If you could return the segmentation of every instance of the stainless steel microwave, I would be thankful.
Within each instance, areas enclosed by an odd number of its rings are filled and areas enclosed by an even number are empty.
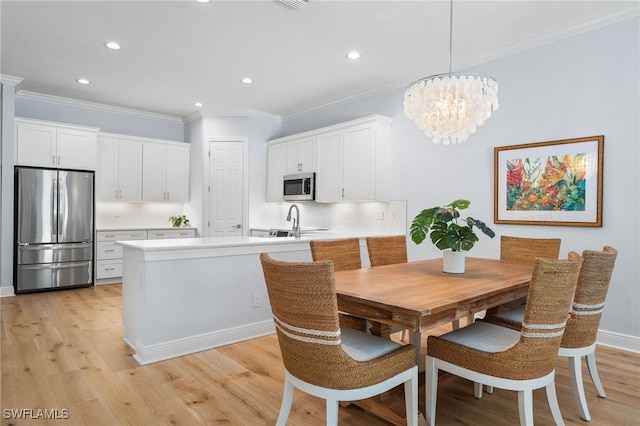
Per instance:
[[[299,174],[285,175],[283,178],[283,199],[286,201],[310,201],[315,200],[315,173],[303,173]]]

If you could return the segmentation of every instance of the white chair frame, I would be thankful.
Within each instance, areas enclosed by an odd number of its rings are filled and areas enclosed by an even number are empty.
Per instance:
[[[304,381],[294,376],[285,370],[285,380],[284,391],[279,415],[276,424],[278,426],[285,426],[289,415],[293,400],[294,388],[298,388],[306,393],[326,400],[326,426],[334,426],[338,424],[339,401],[351,401],[365,399],[385,392],[399,385],[404,384],[407,425],[418,426],[418,367],[414,366],[382,382],[367,387],[355,389],[333,389],[317,386]]]
[[[589,346],[580,348],[559,348],[559,356],[568,358],[569,364],[569,372],[573,390],[579,409],[581,418],[587,421],[591,420],[585,396],[582,374],[582,356],[586,357],[588,369],[593,383],[600,397],[605,399],[606,395],[598,374],[595,355],[596,343]]]
[[[599,397],[606,398],[606,394],[602,385],[599,377],[595,355],[596,343],[589,346],[578,348],[559,348],[559,357],[567,357],[569,364],[569,373],[573,391],[580,413],[580,417],[586,421],[590,421],[591,417],[589,412],[585,394],[582,373],[582,357],[586,357],[588,369],[593,383],[598,393]],[[474,385],[474,394],[476,398],[481,398],[482,394],[482,385],[476,382]],[[493,393],[493,388],[487,385],[487,393]]]
[[[435,426],[435,421],[438,379],[438,370],[443,370],[474,382],[475,386],[475,393],[477,398],[478,391],[482,389],[482,383],[495,387],[508,390],[518,391],[518,402],[520,422],[520,426],[533,426],[533,390],[545,387],[548,402],[554,419],[557,425],[564,425],[557,398],[555,386],[555,370],[540,378],[525,380],[519,380],[500,378],[476,372],[427,355],[425,365],[425,388],[426,398],[425,411],[428,425]]]

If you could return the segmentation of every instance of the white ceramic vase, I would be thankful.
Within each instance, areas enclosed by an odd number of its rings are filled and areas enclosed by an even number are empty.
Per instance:
[[[454,251],[447,249],[443,251],[443,271],[447,273],[465,273],[465,258],[466,252],[462,251]]]

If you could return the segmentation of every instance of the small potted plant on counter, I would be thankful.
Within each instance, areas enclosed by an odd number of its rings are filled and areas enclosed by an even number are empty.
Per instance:
[[[413,242],[417,244],[422,243],[428,235],[432,242],[438,249],[443,250],[443,271],[451,273],[464,273],[464,266],[465,252],[470,250],[478,240],[478,236],[473,232],[475,227],[491,238],[495,236],[494,232],[481,221],[470,217],[461,219],[459,211],[469,207],[471,201],[460,199],[441,207],[438,206],[423,210],[414,218],[410,228],[410,234]],[[458,224],[458,220],[467,223],[463,225]]]
[[[188,227],[190,222],[186,215],[182,215],[178,216],[170,216],[168,220],[172,223],[173,227]]]

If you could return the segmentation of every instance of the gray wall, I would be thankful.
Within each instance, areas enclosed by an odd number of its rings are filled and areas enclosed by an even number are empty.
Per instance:
[[[21,117],[97,127],[104,132],[177,141],[184,141],[184,125],[180,118],[136,111],[130,111],[88,103],[66,104],[57,100],[50,102],[37,98],[17,96],[15,110],[16,116]]]
[[[283,121],[282,136],[376,113],[392,116],[392,199],[406,200],[409,222],[421,209],[463,198],[473,201],[467,213],[489,224],[498,234],[537,237],[558,237],[562,238],[561,257],[571,250],[600,249],[606,244],[617,247],[619,255],[600,329],[635,337],[640,336],[639,243],[640,230],[637,219],[640,215],[639,176],[639,74],[639,18],[634,18],[623,22],[487,63],[472,69],[494,76],[499,84],[500,109],[462,145],[435,145],[402,113],[403,90],[393,91],[306,116]],[[550,226],[493,225],[493,147],[573,138],[594,135],[605,135],[604,165],[603,228]],[[481,238],[471,253],[476,256],[497,257],[499,253],[499,238]],[[430,244],[409,245],[409,256],[412,260],[437,257],[441,254]]]

